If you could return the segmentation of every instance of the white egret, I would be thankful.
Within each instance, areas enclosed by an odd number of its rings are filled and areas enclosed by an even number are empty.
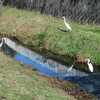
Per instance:
[[[69,72],[73,69],[74,65],[70,65],[72,66],[68,68],[67,71],[68,72]]]
[[[72,31],[72,28],[70,26],[66,21],[66,20],[65,16],[61,17],[64,19],[64,23],[67,28],[68,31]]]
[[[93,66],[90,60],[91,59],[87,59],[85,60],[87,63],[88,67],[91,72],[95,71],[94,70]]]

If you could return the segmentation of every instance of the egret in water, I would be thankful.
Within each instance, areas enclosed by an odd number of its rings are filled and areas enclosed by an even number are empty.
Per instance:
[[[86,59],[86,61],[90,71],[93,72],[94,70],[93,66],[90,60],[91,59]]]
[[[67,72],[69,72],[73,69],[74,65],[72,63],[71,67],[68,68]]]
[[[64,23],[68,31],[72,31],[72,29],[68,23],[67,24],[65,16],[61,17],[64,19]]]

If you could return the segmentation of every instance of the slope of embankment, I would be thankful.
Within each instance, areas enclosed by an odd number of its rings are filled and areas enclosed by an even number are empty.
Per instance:
[[[59,28],[64,29],[65,29],[65,27],[63,21],[63,20],[49,16],[47,16],[43,14],[41,16],[40,12],[33,11],[17,10],[16,8],[5,7],[3,10],[2,16],[0,16],[0,36],[3,37],[12,37],[18,41],[22,44],[26,46],[31,49],[41,53],[48,57],[55,59],[59,61],[70,65],[74,62],[75,58],[79,57],[80,62],[82,60],[84,61],[85,58],[89,57],[94,64],[96,65],[100,65],[100,60],[99,62],[100,56],[100,45],[99,47],[100,41],[100,26],[98,25],[91,25],[85,24],[87,25],[83,25],[76,23],[71,23],[69,22],[73,30],[72,32],[63,32],[59,30]]]

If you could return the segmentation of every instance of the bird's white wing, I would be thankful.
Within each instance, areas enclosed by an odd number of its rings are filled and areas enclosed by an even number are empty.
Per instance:
[[[72,30],[69,24],[66,22],[65,25],[71,32]]]
[[[92,72],[94,71],[93,65],[90,63],[88,63],[89,70]]]

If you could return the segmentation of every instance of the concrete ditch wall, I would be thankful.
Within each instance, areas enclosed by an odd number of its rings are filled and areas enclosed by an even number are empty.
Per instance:
[[[9,4],[15,7],[24,9],[33,10],[31,9],[39,10],[41,13],[50,14],[54,16],[59,16],[57,17],[65,16],[69,19],[80,22],[96,23],[100,23],[100,0],[5,0],[5,4]]]

